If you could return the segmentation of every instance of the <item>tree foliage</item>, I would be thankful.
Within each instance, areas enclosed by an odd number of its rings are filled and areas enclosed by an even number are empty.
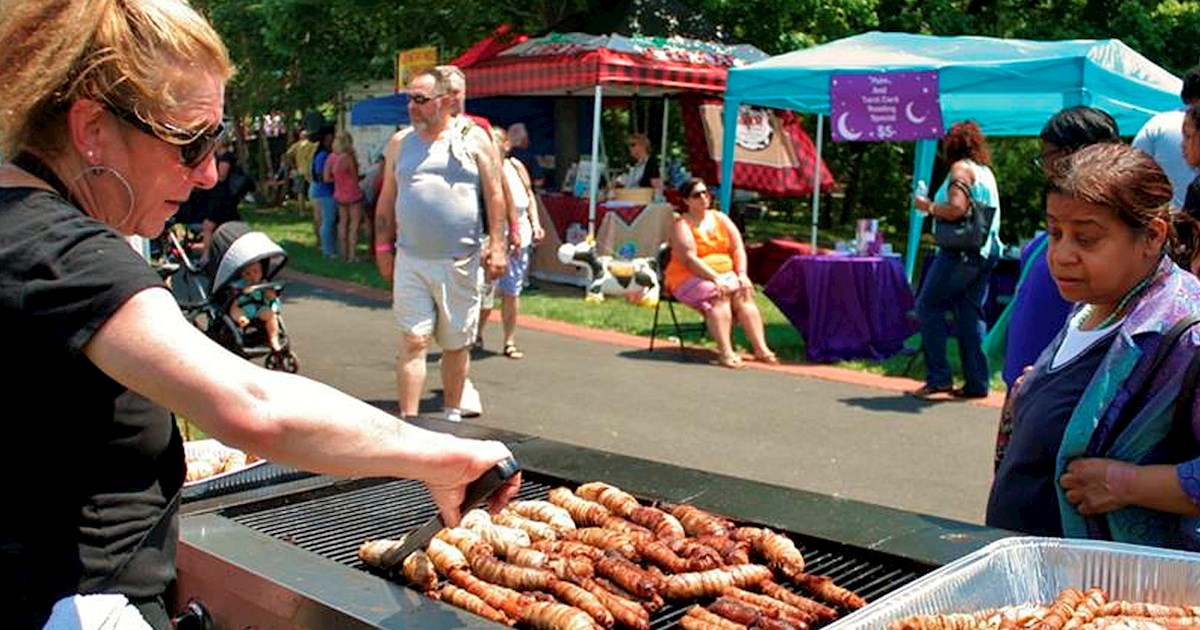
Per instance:
[[[351,82],[391,78],[396,50],[434,44],[448,60],[504,22],[519,31],[538,34],[551,30],[594,30],[610,23],[644,0],[461,0],[452,3],[418,0],[193,0],[223,35],[240,71],[229,87],[230,114],[240,117],[266,111],[300,112],[333,102],[338,91]],[[1117,38],[1177,75],[1197,63],[1197,52],[1185,43],[1200,40],[1200,2],[1189,0],[683,0],[733,42],[752,44],[773,55],[871,30],[901,31],[945,35],[971,34],[1030,39]],[[845,190],[844,205],[829,217],[841,223],[862,216],[885,217],[892,226],[905,226],[912,145],[826,143],[825,159]],[[1011,241],[1030,234],[1041,221],[1040,179],[1029,161],[1037,152],[1036,140],[1004,138],[992,141],[1004,200],[1004,235]]]

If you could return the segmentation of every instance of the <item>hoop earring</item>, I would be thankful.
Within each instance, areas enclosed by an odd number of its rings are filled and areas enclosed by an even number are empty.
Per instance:
[[[125,189],[129,199],[129,203],[127,211],[124,217],[111,227],[118,228],[131,218],[135,205],[135,196],[131,185],[125,177],[118,171],[106,165],[90,165],[81,170],[70,182],[67,186],[71,189],[75,189],[78,181],[85,176],[98,177],[106,172],[111,173],[122,185]]]

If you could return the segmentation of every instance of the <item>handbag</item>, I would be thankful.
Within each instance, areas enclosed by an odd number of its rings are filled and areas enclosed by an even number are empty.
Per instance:
[[[959,187],[968,198],[969,206],[965,215],[958,220],[952,221],[937,219],[934,228],[934,240],[939,249],[950,252],[978,252],[987,240],[996,208],[974,198],[968,185],[960,180],[954,180],[951,185]]]

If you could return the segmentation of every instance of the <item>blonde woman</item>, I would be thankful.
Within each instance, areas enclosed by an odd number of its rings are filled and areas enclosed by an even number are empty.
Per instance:
[[[352,136],[347,132],[341,132],[335,138],[333,148],[334,154],[327,163],[326,168],[334,188],[333,197],[338,207],[337,240],[339,253],[345,262],[357,262],[357,251],[358,237],[362,222],[362,203],[364,194],[359,184],[359,167],[354,149]]]
[[[0,583],[4,588],[3,627],[24,629],[78,623],[79,608],[121,602],[111,616],[130,620],[139,616],[157,630],[172,628],[164,596],[175,575],[179,498],[186,471],[183,443],[172,410],[227,444],[292,467],[342,476],[397,476],[423,480],[448,523],[457,523],[467,484],[510,455],[504,444],[463,439],[426,431],[324,385],[295,375],[268,371],[226,351],[188,323],[154,271],[123,239],[131,234],[154,238],[194,188],[211,188],[219,181],[214,151],[222,130],[225,84],[234,72],[227,50],[211,26],[183,0],[64,0],[57,2],[6,2],[0,17],[0,149],[8,162],[0,167],[0,286],[0,321],[23,323],[0,330],[0,344],[23,359],[0,390],[8,400],[27,400],[49,380],[70,383],[69,395],[39,396],[39,411],[56,422],[27,423],[21,428],[30,444],[53,445],[52,449],[14,449],[0,461],[0,477],[22,480],[5,495],[11,516],[0,523]],[[46,468],[48,456],[56,474],[30,475],[28,471]],[[516,493],[515,479],[503,495]]]

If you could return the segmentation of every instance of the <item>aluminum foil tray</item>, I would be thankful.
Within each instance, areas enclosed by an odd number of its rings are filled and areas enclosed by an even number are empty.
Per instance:
[[[827,627],[831,630],[867,629],[882,630],[895,622],[913,615],[975,612],[983,609],[1029,603],[1050,604],[1064,587],[1102,587],[1115,599],[1178,605],[1200,605],[1200,554],[1118,543],[1033,537],[1015,537],[999,540],[934,571]]]

